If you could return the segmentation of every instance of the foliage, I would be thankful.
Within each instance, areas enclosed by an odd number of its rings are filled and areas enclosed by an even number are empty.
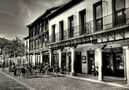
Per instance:
[[[12,40],[8,40],[4,38],[0,38],[0,44],[1,54],[6,55],[10,56],[8,57],[12,57],[23,56],[24,54],[24,43],[23,43],[21,39],[20,41],[20,39],[16,37],[16,38]]]

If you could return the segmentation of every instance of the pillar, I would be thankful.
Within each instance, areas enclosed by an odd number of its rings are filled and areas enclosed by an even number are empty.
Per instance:
[[[67,67],[66,71],[69,72],[69,56],[67,51],[66,58],[66,67]]]
[[[127,80],[127,76],[126,63],[126,47],[123,47],[123,57],[124,69],[124,79]]]
[[[30,65],[31,63],[31,55],[29,53],[28,62]]]
[[[52,65],[52,51],[50,49],[49,54],[49,64],[51,68]]]
[[[42,64],[42,52],[40,52],[40,64]]]
[[[102,67],[102,50],[99,48],[97,48],[95,52],[95,60],[98,61],[98,80],[102,81],[103,80]]]
[[[35,66],[36,59],[35,61],[36,57],[34,52],[32,60],[32,65],[34,65]]]
[[[61,50],[58,50],[59,56],[59,66],[61,72],[61,64],[62,58],[62,54]]]
[[[125,62],[126,69],[126,73],[127,83],[129,86],[129,47],[128,46],[124,46],[123,48],[125,51],[125,58],[126,64]]]
[[[74,66],[75,54],[75,50],[72,46],[72,48],[70,48],[71,54],[71,73],[72,75],[76,72],[74,70]]]

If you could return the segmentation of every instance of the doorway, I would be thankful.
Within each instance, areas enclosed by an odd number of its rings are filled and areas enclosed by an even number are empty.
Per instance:
[[[74,67],[75,73],[82,73],[82,63],[81,52],[76,52],[75,54],[75,58]]]
[[[66,53],[62,53],[62,57],[61,64],[62,72],[66,71]]]
[[[48,63],[49,62],[49,58],[48,55],[43,55],[43,63]]]
[[[95,67],[95,63],[94,56],[94,52],[95,51],[91,50],[87,52],[88,56],[88,74],[92,74],[93,71]]]
[[[67,72],[71,72],[71,52],[68,52],[67,55]]]

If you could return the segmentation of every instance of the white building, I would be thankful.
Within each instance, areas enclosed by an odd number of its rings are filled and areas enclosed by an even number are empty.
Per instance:
[[[66,67],[67,72],[70,72],[71,74],[76,73],[80,73],[91,74],[95,72],[96,76],[98,71],[98,78],[99,80],[103,80],[103,76],[109,76],[122,77],[127,79],[127,83],[129,84],[129,64],[128,66],[129,60],[129,0],[75,0],[77,1],[73,0],[65,4],[54,12],[48,16],[49,20],[49,38],[51,43],[49,44],[50,52],[50,59],[51,65],[59,64],[58,65],[61,70]]]

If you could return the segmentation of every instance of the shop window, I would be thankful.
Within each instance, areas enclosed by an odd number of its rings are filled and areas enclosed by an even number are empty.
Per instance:
[[[122,56],[121,54],[116,54],[116,69],[119,70],[123,70],[124,69],[124,65],[123,61]]]

